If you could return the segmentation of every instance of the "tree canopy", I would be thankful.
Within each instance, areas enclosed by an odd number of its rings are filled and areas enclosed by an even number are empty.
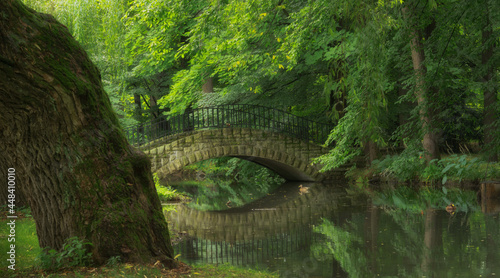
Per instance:
[[[159,1],[140,0],[72,1],[52,0],[38,1],[24,0],[44,11],[54,13],[82,43],[102,72],[107,91],[124,125],[183,112],[187,108],[232,103],[262,104],[286,110],[297,115],[337,123],[329,140],[336,143],[333,151],[319,160],[328,169],[342,164],[364,149],[371,161],[377,157],[377,149],[399,145],[411,148],[412,152],[422,152],[427,162],[440,157],[440,151],[458,151],[462,142],[484,142],[490,160],[495,160],[499,149],[498,108],[500,11],[498,1],[488,0],[327,1],[263,0],[244,1],[214,0],[192,1],[179,0]]]

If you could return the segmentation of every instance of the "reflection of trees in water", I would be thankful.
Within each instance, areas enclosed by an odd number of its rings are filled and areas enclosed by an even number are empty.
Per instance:
[[[485,215],[478,211],[465,213],[461,212],[451,215],[442,209],[438,210],[430,208],[420,212],[412,212],[401,208],[385,206],[381,207],[369,206],[363,218],[354,213],[347,223],[342,224],[326,219],[314,230],[324,235],[323,241],[314,241],[311,250],[315,257],[332,255],[351,277],[393,276],[398,277],[478,277],[500,272],[497,259],[500,250],[499,215],[493,216]]]
[[[180,211],[186,216],[178,216],[188,233],[198,238],[182,244],[192,245],[186,249],[180,245],[175,247],[185,260],[189,253],[189,260],[210,263],[226,262],[239,265],[264,265],[279,270],[282,275],[290,274],[294,277],[332,277],[373,277],[377,275],[396,277],[470,277],[487,276],[494,272],[499,273],[500,227],[498,215],[485,215],[470,204],[468,212],[458,211],[452,216],[443,209],[428,208],[418,212],[415,208],[426,207],[412,199],[400,207],[379,202],[375,205],[365,199],[351,196],[328,193],[331,188],[324,186],[312,187],[309,194],[300,195],[296,184],[284,194],[290,199],[274,200],[275,207],[265,206],[266,202],[253,204],[254,208],[248,207],[221,212]],[[353,206],[350,202],[357,199],[366,203]],[[404,202],[405,198],[399,198],[397,202]]]

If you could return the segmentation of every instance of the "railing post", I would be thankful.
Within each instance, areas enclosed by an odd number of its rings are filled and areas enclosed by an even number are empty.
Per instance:
[[[214,109],[216,110],[217,118],[217,124],[215,125],[216,127],[220,126],[219,112],[219,108],[217,107]]]

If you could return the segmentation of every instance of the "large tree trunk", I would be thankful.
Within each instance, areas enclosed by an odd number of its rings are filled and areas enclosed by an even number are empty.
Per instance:
[[[428,164],[433,159],[439,159],[440,155],[438,145],[438,136],[436,131],[433,127],[433,122],[432,103],[433,99],[425,83],[426,68],[424,64],[425,56],[421,32],[412,21],[416,20],[413,16],[413,12],[407,7],[403,7],[403,13],[411,27],[410,33],[411,33],[410,43],[412,60],[415,77],[415,93],[417,102],[420,107],[419,113],[422,124],[422,128],[424,133],[423,140],[423,146],[425,153],[425,158]]]
[[[484,128],[484,145],[487,149],[483,151],[488,154],[487,160],[491,162],[496,162],[498,159],[498,151],[495,147],[495,140],[498,135],[497,129],[494,124],[497,119],[497,94],[495,86],[492,81],[494,74],[494,68],[491,62],[493,56],[496,40],[492,38],[493,31],[489,16],[488,1],[485,2],[485,25],[482,30],[482,42],[483,46],[482,55],[482,65],[484,68],[483,82],[487,85],[484,86],[484,120],[483,124]]]
[[[168,229],[152,179],[149,160],[145,155],[128,145],[102,86],[99,72],[79,45],[71,36],[66,28],[49,15],[39,14],[27,8],[18,0],[2,0],[0,7],[0,178],[5,181],[8,168],[15,168],[17,190],[26,196],[35,220],[40,246],[60,249],[67,238],[77,236],[92,243],[91,251],[96,262],[102,263],[112,256],[121,256],[124,261],[135,262],[162,261],[168,268],[175,265]],[[2,194],[7,191],[6,183],[1,182]]]

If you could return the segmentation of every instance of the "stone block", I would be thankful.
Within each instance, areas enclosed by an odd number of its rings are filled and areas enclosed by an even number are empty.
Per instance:
[[[201,152],[199,151],[198,151],[194,152],[194,153],[196,160],[196,162],[203,160],[203,157]]]
[[[223,156],[223,147],[219,146],[218,146],[214,148],[215,153],[215,157],[219,157]]]
[[[239,145],[238,147],[237,145],[238,151],[236,152],[240,155],[247,155],[246,148],[248,148],[244,145]]]
[[[222,156],[226,156],[230,155],[231,151],[231,146],[225,145],[227,146],[223,146],[223,152]]]
[[[209,150],[204,150],[200,152],[203,154],[202,155],[202,159],[205,160],[209,159],[210,157],[211,159],[210,155]]]
[[[202,140],[202,133],[197,133],[193,135],[193,141],[194,143],[201,142]]]
[[[188,158],[186,156],[182,156],[184,157],[180,158],[181,167],[183,167],[190,164]]]
[[[192,164],[196,162],[196,158],[194,154],[194,152],[189,152],[191,153],[188,153],[186,157],[187,157],[189,164]]]

